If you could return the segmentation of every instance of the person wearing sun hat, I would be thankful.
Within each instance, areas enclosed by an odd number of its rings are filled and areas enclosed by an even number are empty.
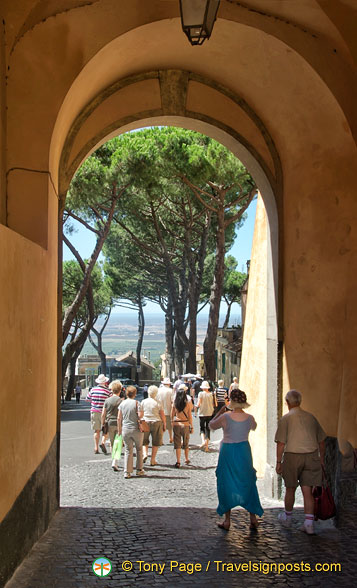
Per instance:
[[[109,378],[102,374],[100,374],[95,381],[97,386],[93,387],[87,395],[86,400],[91,402],[91,425],[94,432],[94,453],[99,455],[99,447],[102,449],[103,453],[107,453],[104,441],[104,434],[100,446],[99,442],[101,427],[101,416],[105,400],[113,394],[108,388]]]
[[[230,527],[231,517],[231,509],[240,505],[250,513],[250,529],[256,529],[258,525],[256,515],[262,516],[263,512],[256,485],[256,472],[253,466],[251,450],[248,440],[249,431],[256,429],[257,424],[253,416],[245,413],[243,409],[250,407],[245,392],[235,387],[231,392],[229,406],[224,406],[210,422],[209,425],[212,430],[223,428],[223,435],[216,472],[218,500],[217,514],[225,517],[223,523],[219,523],[219,527],[227,531]]]
[[[200,387],[201,391],[198,395],[198,400],[197,405],[200,422],[200,428],[202,443],[201,447],[208,453],[208,446],[210,438],[210,432],[209,423],[212,417],[214,410],[214,399],[208,381],[203,381]]]

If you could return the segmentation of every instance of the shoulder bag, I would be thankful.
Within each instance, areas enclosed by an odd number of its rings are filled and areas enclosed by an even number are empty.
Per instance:
[[[144,433],[146,432],[150,432],[150,425],[144,420],[139,418],[138,409],[138,402],[136,402],[136,406],[138,419],[138,425],[140,432]]]
[[[312,492],[314,499],[315,506],[314,511],[315,520],[326,520],[334,517],[336,513],[336,509],[334,501],[331,490],[328,486],[325,471],[324,466],[322,466],[322,486],[317,486],[313,487]]]

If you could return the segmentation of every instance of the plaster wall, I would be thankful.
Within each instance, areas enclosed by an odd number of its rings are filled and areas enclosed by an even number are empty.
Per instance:
[[[51,237],[47,250],[0,224],[0,248],[1,252],[0,275],[0,333],[0,357],[7,359],[0,364],[1,391],[0,436],[1,457],[0,464],[0,521],[4,518],[29,479],[48,452],[57,432],[57,396],[56,388],[57,366],[57,239],[56,234],[58,200],[46,178],[45,193],[49,194],[48,221],[51,225]],[[51,467],[54,472],[58,469],[54,460]]]
[[[267,218],[263,200],[259,194],[257,206],[252,248],[245,322],[244,326],[242,356],[239,380],[240,388],[246,392],[248,401],[252,406],[245,411],[254,415],[258,425],[256,431],[250,433],[249,439],[252,449],[254,467],[256,468],[258,476],[264,477],[267,460],[267,330],[267,259],[268,255],[267,248]]]
[[[336,112],[332,119],[326,96],[324,108],[314,110],[314,127],[302,129],[305,135],[296,134],[291,144],[284,136],[281,153],[285,179],[283,224],[284,228],[284,291],[284,363],[283,394],[290,388],[297,388],[303,393],[303,407],[316,414],[328,435],[349,440],[353,446],[357,445],[357,409],[353,394],[352,380],[357,377],[356,363],[351,360],[351,350],[355,348],[356,316],[355,302],[351,293],[357,286],[356,265],[357,236],[356,232],[357,208],[354,171],[357,164],[356,150],[348,130]]]

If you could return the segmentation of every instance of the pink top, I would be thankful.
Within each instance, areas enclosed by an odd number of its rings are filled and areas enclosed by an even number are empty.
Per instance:
[[[239,443],[248,440],[248,437],[250,430],[256,430],[257,424],[253,416],[245,413],[237,413],[230,411],[222,414],[218,417],[214,418],[210,421],[209,426],[212,430],[223,428],[224,435],[222,441],[224,443]]]

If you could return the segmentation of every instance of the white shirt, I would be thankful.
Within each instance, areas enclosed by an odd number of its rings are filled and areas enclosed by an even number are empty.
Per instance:
[[[161,386],[158,391],[157,398],[158,403],[162,405],[164,412],[166,416],[170,416],[171,414],[172,405],[174,396],[174,391],[170,388],[165,386]]]
[[[214,409],[213,394],[210,392],[201,391],[198,396],[198,401],[200,402],[199,411],[199,416],[212,416]]]
[[[156,399],[150,397],[145,399],[141,402],[141,408],[144,412],[143,420],[150,422],[155,422],[161,420],[160,411],[162,408],[161,404],[158,403]]]
[[[177,391],[179,386],[184,383],[182,379],[178,379],[174,382],[173,389],[175,393]]]

